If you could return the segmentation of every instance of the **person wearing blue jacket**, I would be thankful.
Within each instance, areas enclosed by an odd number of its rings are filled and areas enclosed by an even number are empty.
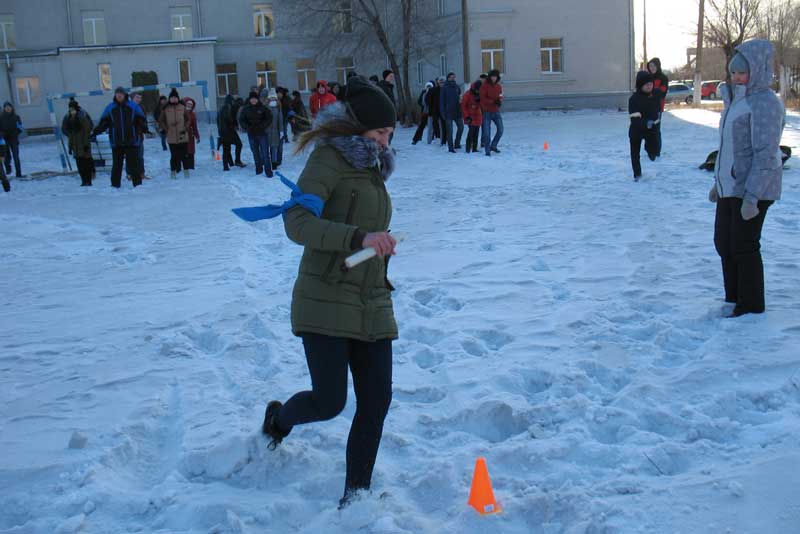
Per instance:
[[[460,104],[461,100],[461,90],[455,80],[456,74],[451,72],[447,75],[447,80],[441,88],[440,95],[440,112],[446,126],[446,135],[449,152],[454,153],[456,150],[461,148],[461,140],[464,128]],[[457,130],[455,146],[453,142],[453,122],[456,122]]]
[[[16,177],[22,177],[20,160],[19,155],[19,136],[25,132],[20,118],[16,113],[14,108],[11,102],[5,102],[0,117],[0,134],[4,137],[6,145],[5,170],[7,174],[11,173],[12,166],[11,164],[13,159]]]
[[[781,197],[783,167],[780,148],[780,141],[785,123],[785,107],[772,89],[774,47],[767,40],[751,40],[737,47],[729,66],[731,82],[723,93],[725,106],[720,123],[720,146],[715,167],[715,183],[709,193],[709,200],[716,203],[716,213],[714,239],[716,249],[721,259],[726,302],[736,303],[730,317],[765,312],[764,277],[760,240],[766,213],[770,206]]]
[[[147,130],[146,119],[142,109],[137,105],[130,101],[127,93],[124,88],[119,87],[115,90],[113,102],[107,106],[102,114],[97,127],[93,130],[93,137],[108,130],[113,157],[111,176],[111,185],[117,188],[121,187],[121,178],[124,161],[127,159],[134,187],[141,185],[142,181],[141,162],[139,158],[139,146],[142,141],[140,133]]]

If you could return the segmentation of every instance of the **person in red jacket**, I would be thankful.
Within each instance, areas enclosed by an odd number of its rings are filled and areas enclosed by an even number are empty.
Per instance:
[[[654,79],[654,88],[653,93],[660,97],[660,108],[662,115],[665,108],[666,100],[669,84],[669,80],[662,70],[660,58],[653,58],[648,63],[648,70]],[[661,153],[662,144],[661,127],[662,117],[659,115],[659,121],[655,129],[656,145],[656,157],[660,157]]]
[[[464,122],[468,127],[468,133],[466,141],[466,153],[478,153],[478,138],[483,119],[480,103],[480,91],[482,84],[481,80],[477,80],[471,86],[469,91],[466,91],[461,100],[461,105]]]
[[[329,92],[328,83],[324,80],[320,80],[317,84],[315,93],[310,98],[309,106],[313,118],[316,118],[318,112],[328,106],[337,102],[336,96]]]
[[[199,143],[201,140],[197,125],[196,115],[194,111],[195,107],[196,107],[195,100],[190,97],[184,97],[183,102],[189,118],[188,129],[189,127],[189,138],[187,146],[187,152],[184,161],[183,169],[188,170],[195,170],[195,159],[196,143]]]
[[[483,143],[486,156],[491,156],[491,152],[499,153],[498,144],[504,132],[502,117],[500,113],[500,109],[504,97],[502,86],[500,83],[501,79],[499,71],[495,69],[489,72],[486,81],[481,85],[479,94],[480,104],[483,116]],[[491,133],[491,124],[494,123],[497,129],[495,136],[490,143]]]

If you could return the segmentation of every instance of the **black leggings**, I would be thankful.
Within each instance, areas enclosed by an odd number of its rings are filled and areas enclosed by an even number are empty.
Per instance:
[[[345,338],[338,338],[315,334],[302,335],[313,390],[298,393],[289,399],[279,412],[277,425],[285,431],[290,431],[294,425],[329,420],[337,416],[346,406],[348,386],[347,369],[351,371],[356,399],[356,410],[347,442],[345,497],[360,489],[369,489],[373,470],[382,434],[384,420],[387,415],[392,395],[392,341],[387,339],[368,343]]]
[[[170,169],[174,172],[179,172],[183,166],[185,158],[187,153],[188,147],[187,143],[180,143],[178,144],[169,144],[170,156]]]
[[[634,176],[641,176],[642,171],[640,159],[641,145],[644,139],[645,150],[650,158],[658,156],[657,149],[657,138],[655,130],[651,129],[642,129],[637,127],[631,126],[629,130],[630,148],[630,155]]]

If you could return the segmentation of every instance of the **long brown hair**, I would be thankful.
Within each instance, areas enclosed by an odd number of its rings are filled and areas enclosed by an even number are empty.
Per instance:
[[[358,122],[347,107],[343,107],[342,112],[331,116],[330,119],[321,121],[316,124],[313,129],[301,135],[295,149],[295,154],[298,154],[306,149],[308,145],[322,138],[359,136],[369,130]]]

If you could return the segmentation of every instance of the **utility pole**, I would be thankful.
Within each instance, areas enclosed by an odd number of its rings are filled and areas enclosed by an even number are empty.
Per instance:
[[[469,42],[469,23],[468,4],[468,0],[461,0],[462,24],[462,36],[463,58],[463,63],[464,81],[469,84],[472,80],[470,74]]]
[[[643,0],[643,54],[644,58],[642,66],[642,70],[647,70],[647,62],[649,61],[649,57],[647,51],[647,17],[646,10],[647,0]]]
[[[697,31],[697,46],[695,58],[695,64],[693,105],[696,109],[701,107],[702,93],[702,69],[704,30],[704,0],[699,0],[699,15]]]

